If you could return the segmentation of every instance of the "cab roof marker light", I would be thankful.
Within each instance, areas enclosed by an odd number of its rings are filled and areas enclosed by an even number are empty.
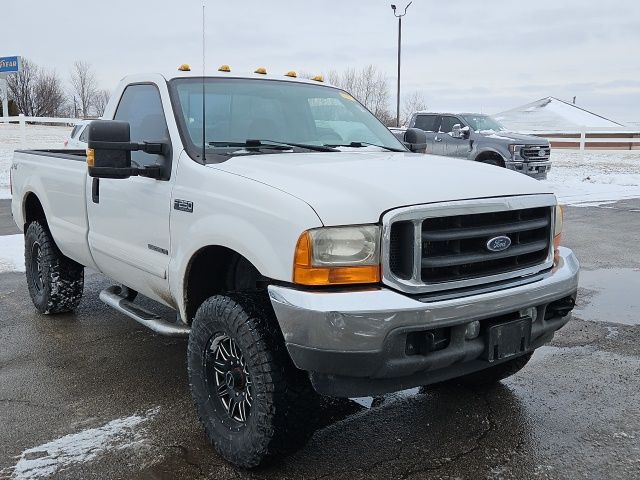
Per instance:
[[[265,67],[258,67],[254,72],[254,73],[259,74],[266,75],[267,73],[267,71]]]
[[[222,64],[218,69],[219,72],[231,72],[230,66],[226,64]]]
[[[321,75],[317,75],[313,77],[312,76],[311,80],[319,82],[324,82],[324,77]]]
[[[185,63],[186,64],[182,64],[178,67],[178,71],[191,71],[191,69],[189,65]]]
[[[285,76],[293,78],[297,78],[298,75],[296,71],[293,70],[286,72]]]

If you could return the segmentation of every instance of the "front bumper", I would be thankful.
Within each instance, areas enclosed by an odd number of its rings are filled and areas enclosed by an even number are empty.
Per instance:
[[[537,179],[547,179],[547,174],[551,168],[551,162],[549,161],[535,162],[519,160],[515,160],[513,161],[506,161],[504,166],[508,169],[520,172]]]
[[[432,383],[493,365],[482,359],[487,345],[483,334],[472,340],[465,340],[465,329],[472,320],[486,321],[533,307],[537,310],[537,320],[532,323],[530,351],[551,340],[553,333],[569,321],[569,316],[547,315],[549,305],[567,298],[575,299],[578,283],[579,263],[571,250],[561,247],[557,265],[537,281],[490,292],[443,300],[423,302],[386,288],[333,292],[307,291],[269,285],[269,295],[291,357],[296,367],[310,372],[315,387],[321,393],[338,396],[362,396]],[[413,332],[433,331],[447,327],[451,340],[446,348],[423,355],[407,355],[407,335]]]

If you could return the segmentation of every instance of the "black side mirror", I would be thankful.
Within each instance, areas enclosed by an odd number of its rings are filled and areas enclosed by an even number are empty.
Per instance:
[[[130,126],[128,122],[109,120],[94,120],[87,126],[88,136],[87,163],[89,176],[99,178],[124,179],[137,175],[157,178],[161,176],[160,166],[154,166],[143,168],[132,168],[131,151],[141,150],[147,153],[158,154],[163,154],[165,147],[163,143],[140,143],[130,142]]]
[[[427,145],[427,138],[426,134],[423,130],[415,128],[410,128],[406,130],[404,137],[404,144],[408,147],[410,151],[418,153],[425,153]]]
[[[131,151],[123,148],[113,148],[130,142],[130,126],[127,122],[104,120],[94,120],[88,126],[88,147],[87,158],[88,170],[91,177],[124,179],[131,177]]]

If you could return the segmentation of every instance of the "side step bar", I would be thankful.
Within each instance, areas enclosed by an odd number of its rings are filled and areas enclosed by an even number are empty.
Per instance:
[[[120,291],[120,287],[116,286],[111,286],[101,291],[99,297],[105,304],[124,314],[155,332],[161,335],[175,337],[187,337],[190,332],[190,327],[186,325],[177,323],[171,323],[163,319],[158,315],[135,304],[119,295]]]

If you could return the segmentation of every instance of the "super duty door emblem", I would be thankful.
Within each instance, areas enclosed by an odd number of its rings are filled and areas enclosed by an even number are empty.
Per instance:
[[[148,244],[148,248],[153,251],[155,251],[161,253],[165,255],[168,255],[168,250],[151,244]]]
[[[189,213],[193,213],[193,203],[194,202],[186,200],[176,199],[174,201],[174,209],[180,211],[188,212]]]

